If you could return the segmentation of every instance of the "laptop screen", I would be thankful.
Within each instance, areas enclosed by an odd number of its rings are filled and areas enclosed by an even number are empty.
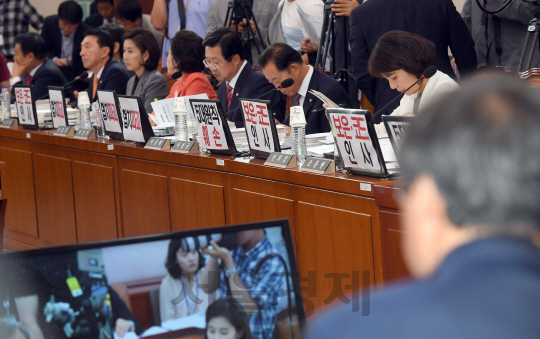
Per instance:
[[[253,338],[288,337],[300,337],[300,328],[305,320],[297,271],[288,219],[180,232],[151,236],[8,253],[0,256],[0,295],[3,305],[0,311],[0,319],[15,323],[34,336],[41,335],[45,338],[114,338],[126,331],[127,339],[142,336],[150,338],[177,338],[189,335],[204,335],[207,330],[213,330],[227,323],[238,331],[251,331]]]

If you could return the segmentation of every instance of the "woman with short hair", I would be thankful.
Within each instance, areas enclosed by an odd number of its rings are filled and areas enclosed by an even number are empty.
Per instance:
[[[202,44],[203,40],[198,35],[191,31],[187,30],[181,30],[175,35],[171,41],[171,45],[167,60],[167,66],[168,72],[171,76],[177,72],[181,73],[176,82],[172,87],[170,92],[167,98],[179,97],[206,93],[210,99],[216,99],[217,95],[209,81],[203,72],[204,68],[205,51]]]
[[[428,67],[435,64],[436,54],[436,48],[434,43],[418,35],[402,31],[390,31],[381,36],[371,54],[368,63],[369,73],[375,77],[387,79],[391,88],[403,92],[417,81]],[[452,78],[438,70],[432,77],[423,79],[406,92],[402,98],[399,105],[391,115],[416,115],[419,110],[430,102],[444,94],[460,87]]]

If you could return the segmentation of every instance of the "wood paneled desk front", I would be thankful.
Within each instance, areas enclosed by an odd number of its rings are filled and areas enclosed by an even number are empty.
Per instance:
[[[393,197],[394,183],[376,178],[344,174],[319,175],[300,172],[296,169],[265,168],[263,160],[204,154],[185,155],[164,151],[151,150],[113,140],[105,142],[76,140],[52,135],[54,131],[6,130],[0,130],[0,161],[8,163],[2,189],[9,193],[10,204],[7,209],[4,243],[6,249],[13,250],[86,242],[280,218],[289,218],[296,245],[295,249],[301,277],[307,312],[336,300],[335,289],[348,295],[351,286],[368,283],[382,286],[383,281],[403,275],[405,271],[399,253],[399,228],[397,206],[387,204]],[[358,276],[370,277],[356,284]]]

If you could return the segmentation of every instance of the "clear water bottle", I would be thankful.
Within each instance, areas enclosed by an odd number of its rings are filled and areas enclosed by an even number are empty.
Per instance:
[[[88,129],[91,128],[90,112],[90,108],[85,106],[83,107],[79,107],[80,115],[79,122],[80,120],[80,128],[84,129]]]
[[[96,125],[97,139],[102,141],[105,137],[105,130],[102,111],[101,113],[99,105],[96,101],[92,105],[93,110],[96,114]]]
[[[185,103],[185,98],[181,97],[177,97],[175,101],[173,112],[175,116],[175,136],[176,140],[184,141],[188,141],[187,117],[187,111]]]
[[[335,169],[336,171],[340,170],[344,170],[344,167],[340,157],[338,147],[336,143],[334,143],[334,153]]]
[[[297,158],[297,165],[300,166],[305,162],[307,155],[306,141],[305,134],[305,126],[299,126],[297,127],[292,127],[291,138],[292,136],[292,149]]]
[[[194,141],[197,141],[198,133],[198,122],[196,118],[192,116],[191,115],[192,129],[192,137]]]
[[[79,118],[79,127],[82,128],[87,129],[91,128],[90,111],[90,103],[87,91],[83,91],[79,93],[78,98],[78,105],[80,113]]]
[[[10,94],[7,88],[2,88],[2,91],[0,95],[1,107],[1,113],[0,120],[9,119],[11,115],[10,108]]]

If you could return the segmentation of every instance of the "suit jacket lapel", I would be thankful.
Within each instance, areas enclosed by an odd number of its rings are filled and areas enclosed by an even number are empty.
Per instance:
[[[107,73],[109,67],[112,61],[112,59],[109,59],[105,65],[98,82],[97,90],[101,90],[103,87],[103,81],[105,80]],[[97,93],[96,96],[97,98]]]
[[[247,63],[237,79],[232,95],[230,105],[230,110],[234,109],[234,108],[238,107],[240,95],[238,94],[242,92],[242,87],[245,80],[244,79],[251,70],[252,66],[248,63]]]
[[[309,83],[308,90],[304,99],[303,105],[303,109],[306,116],[310,111],[316,100],[318,100],[314,95],[309,92],[310,89],[318,89],[319,78],[319,74],[314,68],[312,76]]]
[[[143,91],[144,87],[147,83],[147,81],[150,75],[150,71],[149,71],[146,69],[145,69],[139,80],[138,85],[137,83],[137,88],[135,88],[134,93],[135,96],[140,96],[142,91]]]

